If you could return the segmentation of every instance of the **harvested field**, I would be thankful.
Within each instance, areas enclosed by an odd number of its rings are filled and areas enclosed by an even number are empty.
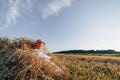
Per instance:
[[[56,54],[56,55],[60,60],[69,70],[70,71],[68,71],[70,75],[68,80],[120,80],[120,57],[110,56],[112,55],[108,56],[110,55],[104,56],[105,55],[101,56],[87,55],[73,55],[69,54],[71,55],[61,54]]]
[[[60,67],[61,67],[64,72],[60,73],[55,71],[55,67],[46,62],[41,58],[39,57],[34,53],[32,44],[34,44],[34,40],[33,40],[26,38],[19,38],[12,40],[9,39],[4,37],[5,38],[0,38],[0,80],[120,80],[120,56],[104,55],[83,55],[65,54],[51,54],[47,51],[45,47],[44,48],[44,52],[49,55],[52,56],[52,61]]]

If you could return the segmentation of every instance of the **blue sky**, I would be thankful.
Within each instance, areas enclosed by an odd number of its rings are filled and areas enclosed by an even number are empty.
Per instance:
[[[73,49],[112,49],[119,50],[120,52],[120,21],[120,4],[119,6],[120,0],[0,0],[0,36],[19,37],[27,36],[28,37],[36,40],[37,39],[41,39],[46,42],[46,45],[49,50],[52,51],[66,50]]]

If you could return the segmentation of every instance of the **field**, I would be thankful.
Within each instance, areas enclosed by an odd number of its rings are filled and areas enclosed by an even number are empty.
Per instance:
[[[0,38],[0,80],[120,80],[120,55],[108,55],[110,54],[104,55],[97,55],[93,54],[89,55],[89,54],[84,55],[80,54],[49,54],[48,52],[46,53],[52,57],[51,61],[52,61],[57,65],[64,71],[62,72],[56,72],[56,67],[47,62],[43,59],[39,57],[35,53],[33,48],[33,44],[35,43],[33,40],[24,38],[19,38],[12,40],[11,40],[7,38]],[[43,48],[43,51],[46,52],[46,48]]]
[[[65,65],[68,69],[68,72],[69,76],[68,80],[120,80],[120,58],[119,56],[103,55],[104,56],[100,55],[101,56],[97,55],[80,55],[64,54],[57,54],[54,56],[57,56],[60,60],[61,63]]]

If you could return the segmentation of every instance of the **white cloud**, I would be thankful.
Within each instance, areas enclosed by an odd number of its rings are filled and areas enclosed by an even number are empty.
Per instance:
[[[32,8],[36,6],[42,5],[44,5],[44,7],[41,6],[40,9],[41,7],[40,12],[42,13],[42,17],[45,19],[50,16],[55,14],[58,15],[59,15],[59,12],[65,8],[71,6],[71,5],[73,1],[74,0],[50,0],[50,2],[46,1],[41,1],[41,2],[42,3],[38,3],[36,2],[40,2],[39,0],[33,0],[35,1],[31,0],[8,0],[7,4],[8,4],[7,10],[5,14],[5,18],[3,23],[5,24],[3,24],[1,23],[0,29],[4,29],[9,27],[9,26],[17,23],[17,18],[23,15],[24,14],[29,14],[28,10],[29,11],[33,12],[32,11]],[[48,5],[45,5],[46,4]]]
[[[16,24],[16,19],[19,15],[20,16],[19,6],[20,4],[20,0],[9,0],[7,4],[8,4],[8,8],[6,12],[7,13],[3,13],[6,14],[5,17],[5,21],[3,25],[1,26],[0,27],[1,30],[7,28],[12,24]]]
[[[9,27],[7,26],[10,25],[12,23],[16,23],[16,19],[19,15],[20,17],[19,8],[19,1],[21,0],[9,0],[9,8],[7,12],[6,19],[5,27]]]
[[[5,23],[2,28],[1,26],[0,29],[4,29],[8,27],[12,24],[16,24],[17,20],[17,17],[21,16],[21,13],[25,11],[25,9],[29,9],[29,11],[32,6],[32,4],[31,0],[25,0],[27,1],[21,0],[9,0],[8,3],[8,10],[7,10]]]
[[[106,41],[102,39],[98,41],[101,42],[102,42],[102,43]]]
[[[74,0],[53,0],[53,1],[48,3],[46,7],[42,10],[42,17],[45,19],[50,16],[55,14],[58,15],[59,15],[59,12],[63,9],[67,7],[71,6],[71,5],[73,1]]]

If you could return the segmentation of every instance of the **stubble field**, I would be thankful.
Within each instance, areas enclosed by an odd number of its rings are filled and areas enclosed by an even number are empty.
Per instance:
[[[64,64],[68,69],[68,71],[67,71],[69,75],[69,76],[68,80],[120,80],[120,57],[118,56],[105,55],[101,56],[97,55],[80,55],[64,54],[58,54],[54,55],[57,56],[62,64]]]

